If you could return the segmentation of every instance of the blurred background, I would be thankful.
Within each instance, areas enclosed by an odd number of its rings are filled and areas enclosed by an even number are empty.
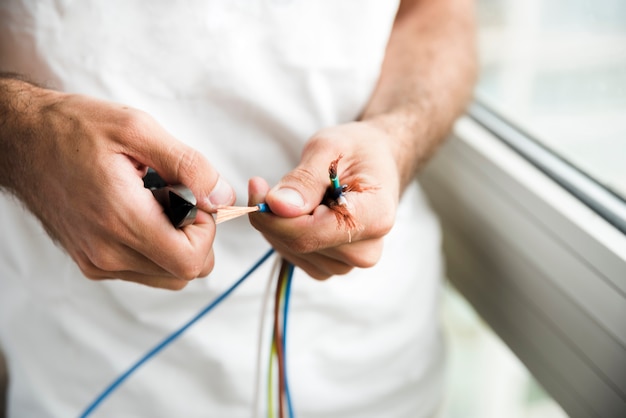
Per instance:
[[[574,166],[623,199],[626,198],[626,1],[620,0],[523,0],[477,0],[479,29],[478,37],[481,74],[475,97]],[[448,397],[444,416],[451,418],[557,418],[567,416],[535,380],[517,358],[483,322],[468,303],[449,285],[444,300],[443,317],[449,349]]]
[[[445,293],[443,307],[443,323],[448,345],[447,396],[443,418],[562,418],[568,416],[554,400],[545,392],[520,361],[489,327],[485,324],[474,310],[452,286],[447,286]]]
[[[626,2],[622,0],[524,0],[477,0],[478,8],[481,77],[476,91],[477,97],[520,128],[614,192],[626,198]]]

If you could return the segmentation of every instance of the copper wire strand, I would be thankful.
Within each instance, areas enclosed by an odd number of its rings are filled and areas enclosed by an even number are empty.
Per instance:
[[[217,208],[215,220],[216,225],[217,224],[234,219],[243,215],[261,210],[258,206],[221,206]]]
[[[333,195],[333,180],[338,178],[338,167],[339,161],[343,158],[343,154],[339,154],[337,158],[330,163],[328,171],[331,182],[323,203],[330,208],[334,212],[337,222],[337,229],[343,229],[348,230],[351,243],[351,230],[358,230],[362,228],[347,206],[339,203]],[[342,187],[341,195],[350,192],[363,192],[375,190],[378,186],[367,186],[363,185],[363,181],[360,177],[356,177]]]
[[[362,178],[358,177],[357,177],[345,185],[345,187],[343,191],[344,193],[351,192],[363,192],[370,191],[378,189],[378,187],[376,186],[365,186],[364,187]]]
[[[332,178],[336,178],[338,173],[338,162],[343,158],[343,154],[339,154],[337,158],[330,163],[329,168],[329,177]]]
[[[337,229],[342,229],[353,230],[358,229],[359,225],[357,223],[355,218],[350,211],[347,206],[338,204],[336,201],[333,201],[328,204],[328,207],[334,212],[337,222]]]

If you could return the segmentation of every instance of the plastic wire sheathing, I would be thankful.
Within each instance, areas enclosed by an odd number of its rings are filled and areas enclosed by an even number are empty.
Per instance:
[[[201,318],[208,313],[228,296],[246,279],[270,257],[274,253],[274,249],[271,249],[263,256],[239,279],[225,291],[180,328],[172,333],[161,342],[149,351],[126,371],[117,378],[88,406],[80,416],[82,418],[87,417],[128,378],[140,367],[179,337],[190,327]]]
[[[259,212],[264,213],[271,213],[271,211],[268,205],[266,205],[268,204],[263,202],[256,205],[259,209]]]
[[[286,286],[283,307],[283,328],[282,339],[283,351],[284,373],[284,383],[285,395],[287,402],[288,418],[294,418],[294,413],[288,381],[287,370],[287,353],[286,348],[288,315],[292,281],[294,270],[294,265],[289,262],[288,268]]]

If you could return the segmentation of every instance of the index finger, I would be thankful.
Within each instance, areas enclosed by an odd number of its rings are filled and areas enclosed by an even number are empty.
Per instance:
[[[230,204],[235,200],[234,190],[222,179],[217,171],[201,153],[175,138],[148,115],[136,110],[133,114],[135,118],[133,133],[135,140],[127,144],[132,158],[147,166],[155,169],[168,184],[182,184],[188,187],[196,197],[198,207],[206,211],[213,211],[217,205]]]

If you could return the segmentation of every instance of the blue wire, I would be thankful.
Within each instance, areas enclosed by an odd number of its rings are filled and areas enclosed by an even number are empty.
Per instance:
[[[170,344],[181,335],[196,322],[209,312],[229,295],[246,279],[272,255],[275,250],[271,249],[262,257],[239,279],[229,288],[203,309],[190,320],[177,330],[175,331],[148,352],[125,372],[117,378],[88,406],[80,416],[82,418],[87,417],[130,376],[141,366]]]
[[[292,281],[294,270],[294,264],[289,263],[288,267],[287,278],[283,307],[283,327],[282,340],[283,350],[284,372],[284,376],[285,394],[288,408],[289,418],[294,418],[293,407],[287,377],[287,355],[286,348],[287,322]]]

